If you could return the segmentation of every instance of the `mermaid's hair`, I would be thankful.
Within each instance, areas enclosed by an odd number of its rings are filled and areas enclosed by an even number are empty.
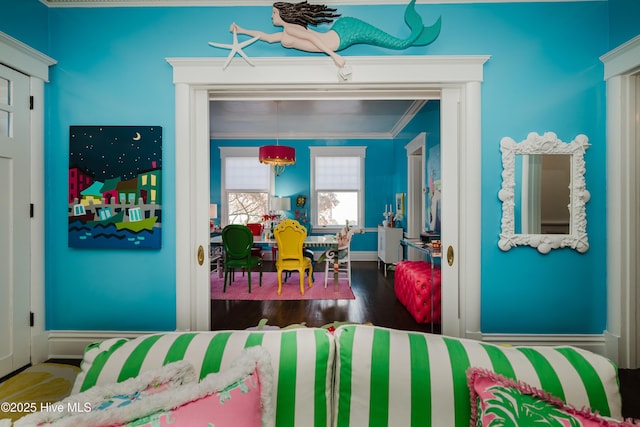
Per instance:
[[[297,3],[283,2],[277,2],[272,5],[278,9],[281,19],[287,23],[300,25],[306,28],[310,25],[317,25],[321,23],[330,23],[341,14],[334,13],[337,9],[330,8],[325,5],[313,5],[305,1]]]

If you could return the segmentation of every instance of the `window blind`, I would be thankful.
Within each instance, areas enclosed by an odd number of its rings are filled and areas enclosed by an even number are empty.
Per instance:
[[[270,171],[269,166],[260,163],[256,157],[227,157],[225,160],[225,186],[226,190],[260,191],[269,192],[269,187]]]
[[[317,191],[334,190],[360,190],[361,185],[360,181],[361,177],[360,165],[362,160],[358,157],[328,157],[322,156],[316,157],[315,180],[315,186]]]

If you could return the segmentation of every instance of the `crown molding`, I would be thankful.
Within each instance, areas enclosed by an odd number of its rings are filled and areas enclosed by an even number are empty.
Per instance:
[[[227,7],[230,6],[272,6],[273,0],[237,0],[233,1],[223,0],[41,0],[39,1],[49,7],[165,7],[169,6],[182,7],[205,6]],[[609,0],[497,0],[417,0],[416,3],[421,4],[457,4],[480,3],[521,3],[546,2],[550,3],[555,2],[582,2],[586,1],[597,2],[606,2]],[[325,0],[320,2],[327,5],[373,5],[406,4],[408,0]]]
[[[626,42],[600,57],[601,62],[603,62],[605,69],[605,80],[617,75],[631,72],[636,70],[638,66],[638,59],[640,56],[640,34],[632,39]]]
[[[16,39],[0,31],[0,57],[3,58],[3,62],[10,64],[11,67],[27,75],[39,78],[47,82],[49,81],[49,67],[56,64],[57,61],[32,48]]]

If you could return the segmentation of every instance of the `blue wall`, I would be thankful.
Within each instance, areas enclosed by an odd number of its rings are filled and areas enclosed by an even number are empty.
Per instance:
[[[48,53],[48,28],[48,8],[42,3],[37,0],[0,0],[0,31],[5,33],[27,45],[44,53]]]
[[[47,329],[161,330],[175,328],[175,190],[174,91],[171,68],[165,57],[225,57],[228,52],[207,46],[208,41],[229,42],[228,26],[233,20],[245,27],[271,31],[270,7],[72,8],[50,8],[45,19],[37,0],[1,1],[0,30],[36,47],[59,62],[51,71],[51,83],[47,85],[46,175],[46,295]],[[361,45],[346,49],[344,55],[492,55],[486,65],[482,90],[482,187],[481,232],[482,332],[545,333],[602,333],[606,315],[605,226],[605,85],[599,56],[611,49],[609,39],[626,39],[639,29],[627,18],[623,29],[609,19],[608,2],[563,3],[417,5],[417,9],[427,23],[442,15],[442,33],[431,46],[410,48],[401,52]],[[69,125],[162,125],[164,132],[164,175],[163,247],[158,251],[135,252],[68,249],[65,226]],[[592,194],[587,210],[591,249],[584,256],[569,250],[558,250],[544,257],[531,248],[517,248],[503,254],[497,247],[501,210],[496,194],[501,185],[499,140],[506,135],[520,141],[531,132],[555,131],[562,140],[569,141],[581,132],[589,136],[592,145],[587,152],[587,185]],[[394,34],[406,34],[402,5],[340,7],[339,12],[373,22]],[[382,179],[380,183],[391,195],[402,187],[406,174],[396,145],[383,149],[392,156],[395,169],[390,185]],[[313,55],[264,43],[255,43],[245,51],[251,57]],[[612,0],[616,20],[638,14],[634,0]],[[367,226],[377,223],[386,196],[381,198],[367,215]],[[389,158],[373,149],[367,152],[368,161],[387,167]],[[305,176],[303,169],[292,169],[284,174]],[[25,32],[34,16],[37,28]]]
[[[636,0],[608,0],[610,17],[609,19],[610,25],[609,35],[610,37],[610,48],[614,48],[619,45],[630,40],[640,34],[640,8],[640,2]]]

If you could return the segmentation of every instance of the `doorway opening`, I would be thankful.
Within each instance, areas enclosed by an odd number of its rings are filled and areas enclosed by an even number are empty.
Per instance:
[[[176,270],[177,330],[207,330],[210,322],[209,265],[198,260],[197,254],[208,247],[209,211],[209,102],[211,98],[252,99],[385,99],[422,99],[436,91],[440,93],[442,164],[442,195],[451,194],[442,200],[442,215],[451,218],[442,228],[442,242],[445,248],[451,247],[449,260],[442,272],[443,293],[442,302],[443,315],[442,334],[454,336],[478,337],[480,333],[480,235],[479,215],[474,214],[480,210],[480,88],[483,66],[488,56],[459,57],[354,57],[348,59],[354,70],[352,81],[340,81],[331,62],[325,58],[267,58],[255,60],[256,70],[247,71],[246,65],[238,63],[228,66],[237,70],[222,70],[223,61],[211,59],[167,59],[174,68],[174,82],[176,86]],[[403,73],[388,72],[402,68]]]

